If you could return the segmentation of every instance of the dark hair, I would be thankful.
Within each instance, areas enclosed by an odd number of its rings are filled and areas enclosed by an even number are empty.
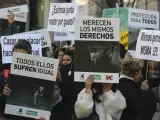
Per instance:
[[[30,43],[30,42],[27,41],[22,39],[23,40],[18,40],[15,44],[13,48],[13,52],[15,48],[16,49],[21,49],[26,50],[28,54],[32,54],[32,47]]]
[[[93,95],[93,99],[98,103],[102,102],[100,99],[100,97],[103,93],[103,84],[101,83],[93,83],[92,88],[96,90],[95,94],[94,92]],[[113,84],[113,85],[111,89],[113,92],[116,92],[117,88],[116,84]]]
[[[62,51],[63,51],[65,54],[66,50],[65,48],[56,48],[54,52],[54,58],[56,58],[57,59],[59,55],[59,52]]]
[[[67,55],[71,57],[72,61],[74,61],[74,51],[70,50],[72,51],[66,51],[64,55]]]

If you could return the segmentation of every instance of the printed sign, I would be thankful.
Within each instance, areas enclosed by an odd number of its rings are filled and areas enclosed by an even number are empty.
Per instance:
[[[27,13],[19,13],[14,15],[14,20],[17,21],[22,22],[26,22],[27,20]],[[7,15],[0,14],[0,18],[4,19],[8,19],[7,16]]]
[[[28,34],[42,34],[42,39],[41,37],[42,45],[41,43],[42,47],[42,48],[49,47],[51,47],[51,42],[49,32],[48,33],[47,29],[41,29],[39,30],[31,31],[17,34],[13,34],[15,35]]]
[[[84,40],[84,41],[88,40],[95,41],[99,40],[108,41],[117,41],[119,40],[118,36],[119,38],[119,32],[117,35],[117,33],[119,30],[119,19],[117,18],[113,19],[115,18],[107,18],[109,19],[104,18],[98,19],[100,18],[94,18],[94,19],[91,17],[77,17],[76,20],[76,32],[75,34],[76,40]]]
[[[135,9],[129,8],[128,22],[129,28],[129,32],[128,49],[130,53],[131,53],[133,57],[135,56],[135,52],[137,43],[138,36],[141,29],[151,30],[158,29],[159,31],[159,12],[157,11],[143,10],[139,9]]]
[[[56,79],[57,70],[58,66],[58,59],[47,58],[38,56],[28,55],[30,54],[15,53],[13,57],[12,68],[11,73],[13,74],[20,75],[28,77],[32,77],[41,79],[55,81]]]
[[[160,51],[159,53],[160,49],[160,31],[154,30],[141,30],[139,34],[136,48],[135,57],[140,59],[151,60],[156,61],[160,61]]]
[[[137,27],[140,28],[138,27],[144,28],[148,28],[159,29],[159,12],[157,11],[151,11],[147,10],[135,9],[129,8],[129,13],[128,18],[129,26]]]
[[[120,51],[119,44],[119,36],[120,30],[119,32],[120,23],[119,18],[103,18],[80,17],[76,18],[76,30],[75,37],[76,35],[75,42],[75,71],[75,81],[83,82],[92,74],[95,78],[95,82],[102,83],[118,83],[119,81],[119,52]],[[111,80],[107,77],[106,79],[106,75],[111,76]],[[84,58],[86,59],[81,59]]]
[[[75,33],[73,32],[54,32],[54,41],[63,41],[70,40],[74,40],[74,37]]]
[[[0,12],[2,16],[8,15],[9,14],[8,11],[10,10],[15,14],[17,14],[25,12],[25,13],[28,12],[28,7],[26,1],[27,0],[0,0]]]
[[[29,54],[15,53],[14,51],[13,56],[13,61],[11,67],[11,73],[8,81],[9,87],[11,92],[9,98],[8,96],[5,109],[5,113],[13,115],[21,116],[38,119],[42,116],[47,120],[49,120],[50,116],[50,112],[52,104],[52,99],[54,86],[54,82],[56,79],[57,72],[59,61],[58,59],[49,58],[30,55]]]
[[[75,31],[75,17],[76,17],[78,12],[77,5],[76,5],[73,3],[50,3],[49,21],[48,22],[48,31],[53,31],[60,32],[64,31],[73,32]]]
[[[35,34],[37,35],[33,34],[33,35],[31,34],[29,35],[24,35],[8,36],[3,36],[1,37],[2,53],[2,63],[4,64],[8,63],[12,63],[13,49],[14,44],[18,41],[21,40],[26,40],[30,42],[32,47],[32,55],[42,56],[41,40],[42,36],[39,34]]]

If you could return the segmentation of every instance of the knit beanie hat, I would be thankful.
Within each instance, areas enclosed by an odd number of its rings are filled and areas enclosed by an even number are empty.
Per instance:
[[[13,50],[16,49],[21,49],[26,50],[28,54],[31,54],[32,52],[32,47],[30,43],[31,42],[29,42],[25,40],[18,40],[15,44],[13,48]]]

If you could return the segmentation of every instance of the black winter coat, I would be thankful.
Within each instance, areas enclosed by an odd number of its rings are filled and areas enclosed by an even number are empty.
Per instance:
[[[126,99],[127,108],[123,111],[121,118],[121,120],[152,120],[152,118],[156,110],[156,100],[153,94],[149,91],[145,91],[141,89],[140,88],[134,81],[126,78],[121,78],[119,82],[119,89],[123,95]]]

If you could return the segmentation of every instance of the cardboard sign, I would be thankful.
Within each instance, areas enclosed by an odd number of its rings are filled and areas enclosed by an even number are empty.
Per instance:
[[[42,57],[19,53],[13,53],[13,61],[11,67],[11,74],[8,83],[11,91],[10,95],[7,99],[5,110],[5,113],[9,114],[14,115],[32,118],[38,119],[42,116],[47,120],[49,120],[50,116],[50,112],[52,105],[52,98],[53,94],[54,82],[56,80],[58,65],[59,60],[57,59]]]
[[[135,9],[129,8],[128,14],[129,12],[128,19],[128,25],[131,26],[136,27],[140,28],[138,27],[144,28],[148,28],[159,29],[159,12],[157,11],[143,10],[139,9]]]
[[[119,52],[120,48],[119,47],[119,43],[120,23],[119,18],[105,18],[78,17],[76,20],[75,47],[75,77],[75,81],[83,82],[92,74],[95,78],[95,82],[102,83],[118,83],[119,81]]]
[[[70,3],[50,3],[49,21],[48,22],[48,31],[53,31],[60,32],[64,31],[73,32],[75,31],[75,18],[77,15],[78,11],[77,7],[78,8],[76,4]]]
[[[42,47],[42,48],[49,47],[51,47],[51,42],[49,32],[48,33],[47,29],[42,29],[38,30],[32,31],[16,34],[14,35],[28,34],[42,34],[42,40],[41,38],[42,44],[41,43]]]
[[[160,49],[160,31],[154,30],[141,30],[139,34],[136,48],[135,55],[136,58],[143,59],[147,60],[160,61],[160,51],[159,53]]]
[[[32,49],[32,53],[33,55],[42,56],[41,40],[42,36],[38,34],[35,35],[34,33],[33,35],[31,34],[29,35],[24,35],[8,36],[3,36],[1,37],[2,53],[2,63],[4,64],[8,63],[12,63],[13,47],[16,42],[23,39],[29,41],[31,43]]]

